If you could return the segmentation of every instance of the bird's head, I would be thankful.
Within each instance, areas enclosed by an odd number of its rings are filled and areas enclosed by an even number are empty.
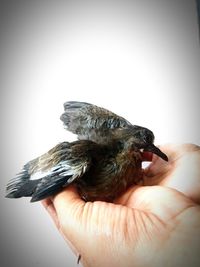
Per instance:
[[[154,142],[154,136],[153,132],[146,128],[138,126],[133,126],[132,130],[132,134],[134,138],[134,144],[139,150],[153,153],[154,154],[155,154],[161,158],[166,161],[168,161],[168,157],[157,147],[153,144]]]
[[[135,126],[135,125],[127,129],[123,129],[119,135],[120,137],[120,139],[124,139],[125,143],[130,147],[130,146],[134,148],[132,149],[137,149],[141,151],[142,152],[150,152],[154,154],[155,154],[161,158],[166,161],[168,161],[168,157],[157,147],[153,144],[154,142],[154,136],[153,132],[146,128],[139,126]]]

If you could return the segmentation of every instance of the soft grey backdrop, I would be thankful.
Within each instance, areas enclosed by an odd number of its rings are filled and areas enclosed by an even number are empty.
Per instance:
[[[1,1],[0,16],[0,78],[1,150],[1,204],[0,227],[1,235],[0,266],[5,267],[16,266],[47,267],[76,267],[76,259],[55,229],[46,212],[39,203],[30,204],[28,199],[12,200],[4,199],[5,187],[7,181],[16,174],[24,163],[46,151],[58,142],[75,138],[62,130],[62,124],[59,120],[63,102],[69,100],[81,100],[91,102],[106,107],[123,116],[133,123],[148,127],[153,130],[156,136],[156,143],[181,142],[191,142],[200,144],[199,116],[200,52],[199,47],[197,17],[195,1],[190,0],[108,1],[69,1]]]

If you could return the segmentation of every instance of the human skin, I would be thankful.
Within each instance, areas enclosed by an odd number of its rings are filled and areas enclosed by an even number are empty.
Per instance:
[[[120,197],[112,203],[108,203],[99,201],[91,202],[86,202],[82,200],[72,185],[54,197],[41,201],[49,213],[58,229],[77,256],[81,254],[81,262],[84,267],[143,267],[190,266],[195,267],[200,266],[200,163],[200,147],[192,144],[185,144],[183,145],[170,145],[160,146],[160,149],[169,157],[169,162],[166,162],[156,156],[149,153],[144,154],[144,159],[152,162],[144,171],[144,185],[139,185],[131,187]]]

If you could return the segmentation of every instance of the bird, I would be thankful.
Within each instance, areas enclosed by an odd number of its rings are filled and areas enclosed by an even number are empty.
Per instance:
[[[163,160],[168,162],[168,157],[159,148],[154,145],[154,135],[152,131],[144,127],[132,124],[122,117],[104,108],[89,103],[76,101],[69,101],[64,103],[64,112],[60,118],[63,123],[65,129],[77,135],[77,140],[72,142],[65,141],[58,144],[46,153],[26,163],[19,174],[8,182],[6,189],[6,198],[12,198],[31,197],[31,202],[35,202],[53,196],[70,185],[74,185],[82,199],[86,201],[101,201],[112,202],[118,197],[122,195],[129,187],[142,181],[144,173],[142,167],[142,156],[145,151],[155,154]]]

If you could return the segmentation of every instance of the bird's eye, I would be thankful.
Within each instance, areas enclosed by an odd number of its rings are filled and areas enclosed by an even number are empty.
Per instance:
[[[134,136],[139,139],[142,139],[142,135],[140,131],[139,131],[135,133]]]
[[[145,143],[147,143],[148,144],[153,143],[154,139],[152,135],[146,135],[144,138]]]

